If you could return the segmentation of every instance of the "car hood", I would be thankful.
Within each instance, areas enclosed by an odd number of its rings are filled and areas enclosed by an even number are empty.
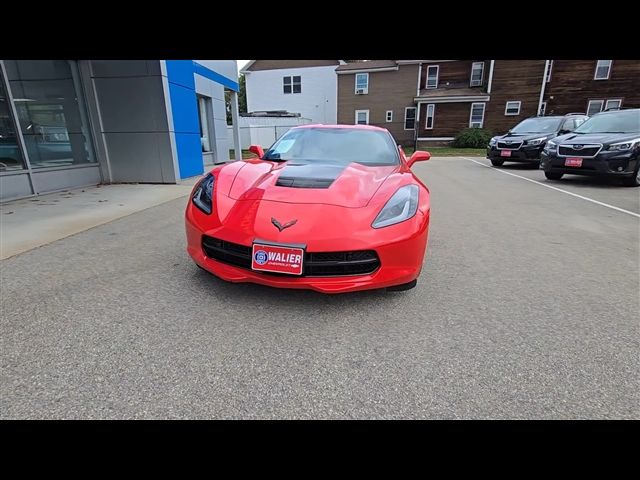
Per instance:
[[[497,137],[497,140],[502,141],[513,141],[517,142],[529,140],[537,139],[542,137],[551,138],[556,135],[555,132],[550,133],[546,132],[540,132],[538,133],[510,133]]]
[[[258,160],[249,160],[240,165],[230,169],[228,174],[223,167],[220,172],[220,176],[231,175],[235,176],[231,182],[229,178],[221,179],[222,193],[236,200],[263,200],[302,204],[323,204],[357,208],[366,206],[388,176],[400,169],[400,165],[382,166],[366,166],[355,162],[347,165],[328,162],[324,163],[273,162]]]
[[[572,133],[553,138],[554,143],[573,144],[608,144],[622,142],[629,140],[640,138],[640,132],[637,133],[608,133],[580,134]]]

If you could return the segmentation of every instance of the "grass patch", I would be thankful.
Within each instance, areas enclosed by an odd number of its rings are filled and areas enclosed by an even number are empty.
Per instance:
[[[242,149],[242,158],[244,159],[257,158],[257,155],[247,150]],[[234,158],[235,160],[235,150],[230,149],[229,152],[229,158],[233,160]]]
[[[435,147],[423,147],[420,149],[430,152],[432,156],[480,156],[484,157],[486,154],[486,148],[465,148],[443,147],[433,146]],[[407,147],[403,148],[406,155],[409,156],[414,152],[414,147]]]

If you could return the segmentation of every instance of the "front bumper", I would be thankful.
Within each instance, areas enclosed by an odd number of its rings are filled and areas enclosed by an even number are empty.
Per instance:
[[[488,146],[486,154],[489,160],[500,160],[512,162],[521,162],[534,163],[540,161],[540,155],[543,149],[543,146],[524,146],[517,150],[511,150],[511,155],[507,157],[501,156],[501,150],[496,148],[496,146]]]
[[[341,293],[372,289],[379,289],[408,283],[416,279],[421,271],[427,244],[429,217],[429,213],[424,214],[420,211],[412,219],[397,225],[384,228],[379,241],[365,247],[376,251],[380,260],[380,266],[373,274],[323,277],[273,275],[227,264],[207,257],[202,247],[202,235],[209,235],[231,242],[238,242],[238,238],[226,229],[206,229],[206,219],[189,203],[185,218],[187,241],[187,252],[198,265],[221,279],[234,283],[247,282],[280,288],[299,289],[310,289],[325,293]],[[360,250],[364,247],[359,240],[346,238],[336,247],[335,251]],[[306,239],[300,239],[302,243],[307,243],[307,252],[327,251],[323,248],[319,249]],[[244,246],[251,246],[249,241],[243,241]]]
[[[635,151],[619,152],[615,152],[601,151],[596,157],[590,158],[583,158],[582,167],[566,167],[565,164],[566,157],[559,157],[556,152],[542,152],[540,168],[547,172],[582,175],[611,177],[620,178],[634,176],[640,160],[640,156],[637,149]]]

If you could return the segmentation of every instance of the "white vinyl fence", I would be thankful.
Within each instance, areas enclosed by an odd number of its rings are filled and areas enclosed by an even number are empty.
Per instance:
[[[261,145],[266,149],[291,128],[297,126],[311,123],[310,119],[299,117],[240,117],[240,141],[242,149],[247,149],[252,145]],[[228,126],[228,138],[232,139],[233,135],[232,126]]]

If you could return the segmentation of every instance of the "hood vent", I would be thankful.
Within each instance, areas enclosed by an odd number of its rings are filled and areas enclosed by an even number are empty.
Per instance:
[[[308,188],[325,189],[329,188],[336,178],[319,178],[297,177],[292,177],[280,176],[276,182],[276,186],[295,188]]]

